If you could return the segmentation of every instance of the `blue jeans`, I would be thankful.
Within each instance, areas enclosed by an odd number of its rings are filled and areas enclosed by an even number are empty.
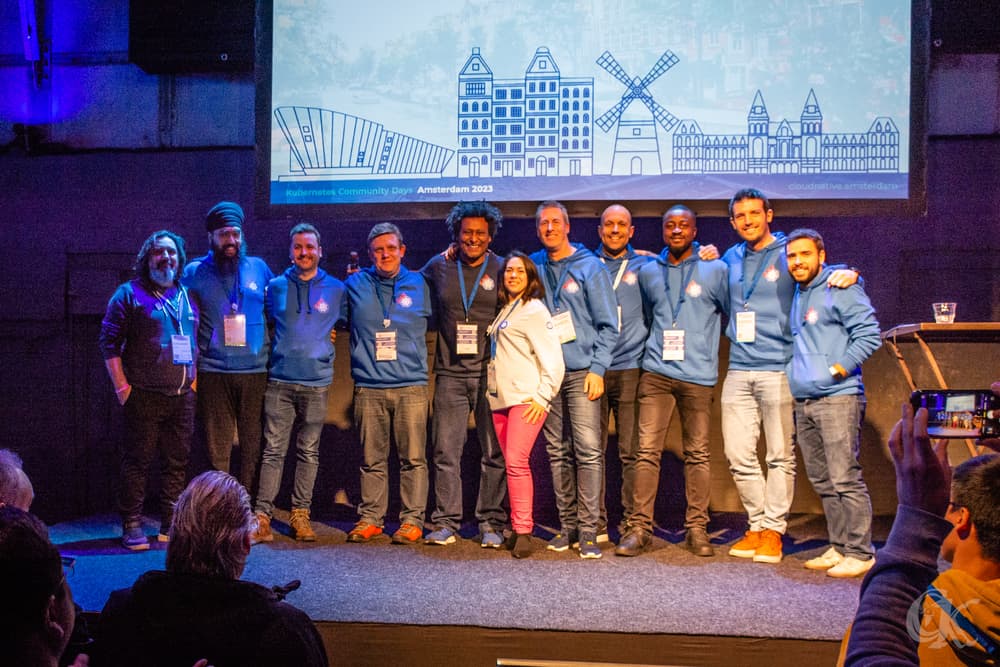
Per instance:
[[[781,371],[746,371],[730,369],[724,381],[721,398],[724,449],[739,496],[748,514],[749,528],[754,531],[769,529],[784,534],[794,491],[795,463],[793,437],[793,402],[785,373]],[[758,439],[762,427],[765,435],[767,477],[763,474],[757,454]]]
[[[796,400],[794,411],[797,440],[801,449],[807,475],[824,508],[831,545],[844,555],[867,561],[875,555],[871,539],[872,508],[868,490],[863,478],[859,460],[860,448],[860,431],[866,405],[865,398],[860,395],[843,395],[812,399]]]
[[[362,520],[382,527],[388,506],[388,457],[391,439],[395,440],[400,466],[400,491],[401,499],[400,522],[423,527],[428,487],[428,474],[425,449],[428,403],[426,384],[382,389],[355,386],[354,397],[354,418],[363,450],[363,462],[361,468],[361,503],[358,511]]]
[[[462,495],[461,460],[468,433],[468,420],[470,413],[474,413],[477,432],[481,453],[479,491],[475,513],[481,529],[502,530],[507,522],[507,513],[503,507],[507,492],[505,462],[497,440],[486,395],[486,378],[478,375],[464,377],[437,375],[434,389],[432,425],[434,451],[435,491],[436,504],[431,519],[435,527],[445,527],[457,531],[460,527],[463,512]]]
[[[552,402],[543,429],[553,480],[553,484],[562,532],[596,532],[600,513],[599,506],[600,494],[603,483],[604,454],[601,444],[601,402],[589,400],[584,389],[584,381],[588,370],[567,371],[559,392]]]
[[[296,461],[291,509],[310,509],[314,486],[319,464],[320,439],[327,411],[328,386],[317,387],[269,380],[264,398],[264,430],[265,448],[261,465],[259,487],[254,510],[271,516],[274,500],[280,487],[285,459],[294,425],[298,427],[296,441]]]

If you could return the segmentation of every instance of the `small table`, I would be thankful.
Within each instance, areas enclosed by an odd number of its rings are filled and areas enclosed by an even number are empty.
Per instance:
[[[920,323],[899,325],[882,333],[883,341],[895,357],[906,380],[911,392],[917,389],[911,372],[896,341],[902,340],[912,340],[917,343],[937,382],[940,389],[949,389],[948,385],[942,373],[928,342],[944,341],[951,342],[979,342],[1000,341],[1000,322],[958,322],[950,324],[930,323]],[[966,439],[966,443],[972,456],[978,453],[974,441]]]

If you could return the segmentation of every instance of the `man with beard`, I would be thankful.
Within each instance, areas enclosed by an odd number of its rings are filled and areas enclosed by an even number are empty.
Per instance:
[[[459,202],[453,207],[446,221],[457,252],[434,256],[420,271],[430,287],[437,328],[437,344],[432,420],[436,504],[431,517],[434,528],[425,540],[428,544],[445,545],[456,543],[463,513],[461,467],[462,452],[466,443],[469,414],[474,414],[481,456],[479,490],[475,513],[479,523],[481,547],[500,548],[507,516],[503,506],[506,494],[505,462],[497,440],[486,395],[486,362],[489,352],[484,333],[497,314],[497,277],[500,261],[488,248],[501,224],[502,214],[494,205],[481,202]]]
[[[309,223],[299,223],[290,230],[290,257],[293,265],[269,283],[265,300],[265,309],[273,336],[264,406],[265,424],[265,443],[256,508],[257,528],[252,535],[254,542],[272,542],[271,517],[293,428],[296,432],[296,461],[289,523],[295,539],[301,541],[316,541],[316,534],[311,526],[310,513],[313,490],[319,464],[320,439],[326,416],[328,388],[332,382],[335,351],[330,335],[333,327],[347,316],[344,284],[318,267],[323,255],[319,230]]]
[[[243,235],[244,213],[237,203],[222,201],[211,208],[205,218],[211,249],[204,257],[194,260],[184,269],[183,280],[199,308],[201,319],[198,334],[198,409],[202,423],[210,463],[216,469],[229,472],[230,457],[235,435],[241,450],[239,480],[251,494],[254,490],[261,451],[263,401],[267,383],[268,336],[264,312],[265,288],[274,275],[261,258],[247,256]]]
[[[178,275],[185,261],[184,240],[172,232],[161,230],[147,238],[140,249],[135,264],[136,278],[121,285],[109,301],[99,337],[100,348],[119,403],[124,406],[126,437],[122,451],[119,508],[123,523],[122,545],[133,551],[149,549],[149,543],[140,525],[148,470],[158,451],[161,458],[161,526],[158,540],[167,542],[174,503],[184,487],[194,423],[195,398],[192,391],[197,353],[194,337],[199,325],[198,311],[186,288],[179,284]]]

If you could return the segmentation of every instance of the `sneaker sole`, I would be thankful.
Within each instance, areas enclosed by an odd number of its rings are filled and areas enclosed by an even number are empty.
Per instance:
[[[753,562],[756,562],[772,564],[780,563],[782,559],[782,555],[762,555],[758,554],[753,557]]]
[[[503,545],[503,541],[498,543],[494,543],[482,542],[480,543],[481,548],[500,549]]]
[[[804,562],[804,568],[809,570],[816,571],[826,571],[840,563],[838,562],[831,563],[827,562],[823,563],[813,563],[810,561]]]
[[[602,552],[594,553],[589,554],[580,552],[580,559],[598,559],[602,558],[603,554]]]
[[[352,533],[348,535],[347,541],[355,543],[367,543],[382,535],[384,533],[380,532],[369,537],[365,537],[362,535]]]
[[[547,545],[546,549],[551,551],[561,553],[569,550],[571,546],[567,545],[563,546],[559,546]]]
[[[122,546],[127,549],[131,551],[142,551],[149,550],[151,545],[147,542],[143,544],[128,545],[124,544]]]
[[[454,535],[442,540],[424,539],[425,544],[432,545],[445,546],[455,544],[457,541],[456,537]]]
[[[756,550],[742,550],[730,549],[728,553],[731,556],[739,558],[756,558]]]

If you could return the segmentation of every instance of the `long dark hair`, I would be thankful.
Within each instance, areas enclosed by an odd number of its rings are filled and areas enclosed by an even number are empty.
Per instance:
[[[532,299],[545,299],[545,290],[544,285],[540,279],[537,267],[527,255],[520,251],[511,251],[503,260],[498,273],[498,299],[501,305],[507,304],[510,300],[510,296],[505,285],[504,276],[507,265],[514,257],[522,260],[527,278],[527,286],[521,296],[522,300],[526,302]]]
[[[184,239],[179,235],[168,230],[160,230],[150,235],[143,243],[137,255],[133,268],[136,274],[144,280],[149,281],[150,276],[148,260],[156,241],[164,237],[169,238],[173,241],[177,249],[178,266],[174,283],[179,282],[181,274],[186,264],[186,252]]]

